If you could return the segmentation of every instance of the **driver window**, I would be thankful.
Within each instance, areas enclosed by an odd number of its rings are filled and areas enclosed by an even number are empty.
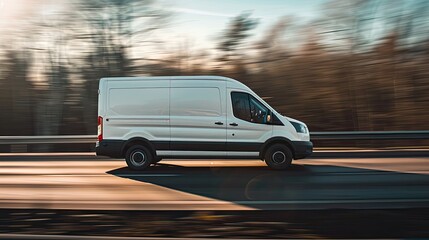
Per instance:
[[[238,118],[249,122],[262,124],[266,124],[270,123],[270,117],[268,108],[267,108],[255,98],[247,93],[239,92],[233,92],[231,93],[233,112],[234,116]]]
[[[250,96],[250,100],[251,118],[251,122],[265,124],[269,122],[269,113],[268,115],[269,110],[261,103],[256,99],[254,97]]]

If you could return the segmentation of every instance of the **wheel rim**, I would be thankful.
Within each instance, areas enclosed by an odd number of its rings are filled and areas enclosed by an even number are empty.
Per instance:
[[[132,153],[130,159],[133,165],[136,166],[142,166],[145,162],[146,160],[145,153],[140,151],[136,151]]]
[[[272,158],[273,162],[277,164],[281,164],[285,162],[286,160],[286,156],[283,152],[279,151],[277,151],[272,154]]]

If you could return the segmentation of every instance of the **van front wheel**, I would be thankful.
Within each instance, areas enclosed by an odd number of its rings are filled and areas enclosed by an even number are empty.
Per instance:
[[[270,147],[267,150],[265,154],[265,161],[268,166],[273,169],[285,169],[289,167],[291,165],[293,157],[291,150],[286,146],[282,144],[275,144]]]
[[[136,145],[131,147],[126,151],[125,158],[128,167],[134,170],[143,170],[147,168],[152,163],[153,159],[153,157],[151,153],[146,147],[140,145]]]

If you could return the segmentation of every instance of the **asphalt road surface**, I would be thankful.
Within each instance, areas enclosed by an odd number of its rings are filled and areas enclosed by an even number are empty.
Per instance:
[[[0,208],[67,209],[134,210],[265,210],[339,209],[425,208],[429,206],[429,157],[349,158],[328,158],[299,160],[287,171],[276,171],[270,169],[260,160],[163,160],[159,164],[141,172],[131,171],[126,168],[125,162],[99,159],[89,154],[85,156],[76,156],[71,159],[60,155],[40,156],[22,156],[4,155],[0,156]]]

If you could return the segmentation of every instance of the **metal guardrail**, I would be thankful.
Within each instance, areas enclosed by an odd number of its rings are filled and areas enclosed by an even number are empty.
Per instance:
[[[340,131],[332,132],[311,132],[310,136],[312,140],[390,140],[413,139],[429,139],[429,130],[423,130],[419,131],[356,131],[344,132]]]
[[[97,135],[58,135],[56,136],[0,136],[0,144],[55,144],[59,143],[64,144],[91,143],[96,143]]]
[[[346,132],[341,131],[331,132],[311,132],[311,140],[390,140],[413,139],[429,139],[429,130],[424,130],[422,131],[350,131]],[[95,143],[97,136],[95,135],[61,135],[57,136],[0,136],[0,144],[59,144],[57,143],[66,144],[89,143]]]

